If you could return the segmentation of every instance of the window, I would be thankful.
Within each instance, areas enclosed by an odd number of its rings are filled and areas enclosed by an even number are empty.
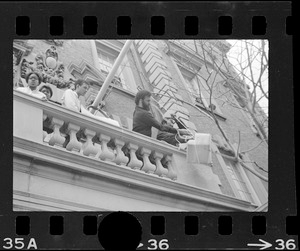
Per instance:
[[[223,153],[223,158],[226,165],[228,171],[232,179],[236,189],[238,192],[242,200],[243,199],[244,200],[252,203],[255,204],[255,202],[250,192],[236,163],[235,163],[231,160],[225,157],[224,156],[225,154]],[[222,150],[219,149],[221,153],[222,153]]]
[[[133,92],[137,92],[137,89],[132,71],[132,67],[126,54],[115,75],[115,77],[112,82],[114,85]],[[97,42],[98,61],[99,59],[100,68],[103,74],[108,75],[112,68],[114,63],[117,58],[119,54],[119,51],[117,51],[99,42],[98,44]]]

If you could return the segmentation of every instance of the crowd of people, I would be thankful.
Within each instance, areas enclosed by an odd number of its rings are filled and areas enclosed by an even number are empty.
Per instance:
[[[151,112],[151,92],[144,90],[140,90],[135,97],[135,109],[133,113],[133,131],[145,135],[151,138],[152,128],[153,127],[158,129],[157,139],[168,143],[175,146],[179,146],[180,143],[186,143],[192,134],[186,128],[183,123],[178,120],[176,116],[166,117],[160,122],[156,119]],[[80,79],[75,82],[75,90],[71,89],[67,89],[62,96],[62,106],[74,111],[88,115],[93,116],[81,103],[79,97],[84,96],[90,87],[88,82]],[[15,88],[17,90],[28,94],[45,101],[50,100],[53,94],[52,90],[48,85],[44,85],[38,89],[38,88],[42,81],[41,76],[36,72],[30,72],[25,78],[28,86]],[[105,121],[119,126],[118,122],[108,118]],[[176,124],[178,128],[173,127]]]

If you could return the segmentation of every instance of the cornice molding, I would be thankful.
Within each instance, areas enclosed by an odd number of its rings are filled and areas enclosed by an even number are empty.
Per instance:
[[[187,48],[183,48],[174,41],[170,40],[169,43],[169,45],[170,49],[165,53],[173,55],[172,54],[176,55],[180,57],[186,58],[190,62],[195,65],[201,68],[204,64],[204,63],[203,59],[196,55],[192,50]],[[209,64],[211,63],[207,62],[208,65],[211,65]],[[189,68],[187,68],[183,65],[187,70]],[[186,54],[188,54],[188,58],[187,56]]]
[[[50,211],[71,211],[69,210],[76,211],[101,211],[105,210],[103,208],[99,208],[77,203],[58,199],[40,195],[14,190],[13,193],[13,207],[20,207],[27,208],[27,210],[42,211],[49,211],[49,207],[53,209]],[[27,199],[30,198],[30,201]],[[42,209],[44,208],[45,210]]]
[[[124,44],[120,43],[122,42],[118,40],[96,40],[96,46],[97,44],[98,43],[110,48],[111,49],[115,51],[115,53],[119,54],[121,50],[124,45]],[[116,44],[119,43],[119,45]]]
[[[179,183],[153,175],[146,174],[138,171],[134,171],[127,167],[121,167],[113,163],[102,161],[79,155],[79,154],[58,149],[58,148],[32,142],[14,137],[14,154],[25,156],[43,161],[77,172],[93,175],[102,179],[110,180],[110,182],[115,183],[131,184],[131,186],[135,186],[137,190],[142,189],[155,194],[159,193],[176,200],[187,201],[201,205],[205,205],[209,208],[220,208],[215,211],[223,210],[228,211],[248,211],[256,208],[249,203],[238,199],[199,188]]]

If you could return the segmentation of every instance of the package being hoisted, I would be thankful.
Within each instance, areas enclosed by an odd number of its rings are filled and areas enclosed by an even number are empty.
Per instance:
[[[205,164],[207,165],[212,163],[211,148],[211,135],[209,134],[196,133],[194,139],[195,140],[189,140],[187,143],[187,162],[193,164],[191,163],[198,164]]]

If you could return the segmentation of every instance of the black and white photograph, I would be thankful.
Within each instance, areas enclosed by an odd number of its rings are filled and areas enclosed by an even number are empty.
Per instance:
[[[71,211],[193,212],[267,212],[269,183],[268,177],[269,81],[269,39],[150,39],[146,40],[130,39],[61,39],[13,39],[13,211],[54,211],[58,212]]]

